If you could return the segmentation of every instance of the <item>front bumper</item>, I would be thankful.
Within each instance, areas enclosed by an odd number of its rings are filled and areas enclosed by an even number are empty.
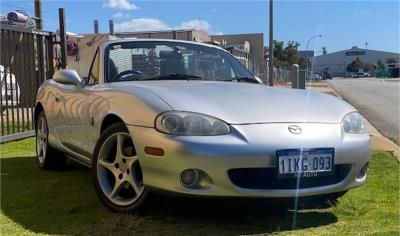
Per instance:
[[[294,135],[288,131],[288,126],[293,124],[281,123],[268,124],[233,125],[231,134],[222,136],[175,136],[160,133],[152,128],[128,126],[130,132],[133,138],[143,172],[144,184],[150,187],[178,193],[209,196],[256,197],[282,197],[309,196],[344,191],[365,183],[366,175],[359,176],[360,172],[369,160],[371,152],[371,146],[369,134],[343,134],[340,124],[298,123],[303,131],[301,135]],[[347,170],[341,178],[323,185],[312,185],[300,188],[283,186],[277,187],[241,187],[235,184],[229,172],[234,169],[260,168],[271,169],[276,168],[276,150],[283,149],[308,148],[321,148],[330,147],[335,149],[334,165],[346,166]],[[200,169],[210,176],[212,183],[208,189],[193,189],[184,187],[180,180],[180,174],[188,168]],[[151,156],[144,153],[145,146],[162,148],[165,153],[163,157]]]

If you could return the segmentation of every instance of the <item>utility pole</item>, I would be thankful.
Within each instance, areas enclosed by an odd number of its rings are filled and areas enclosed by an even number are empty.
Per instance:
[[[274,72],[274,51],[273,32],[273,0],[269,0],[269,59],[268,63],[269,67],[269,71],[268,76],[269,74],[269,86],[273,86]]]
[[[34,4],[35,16],[36,29],[39,30],[43,30],[42,19],[43,21],[42,14],[42,4],[41,0],[34,0]]]

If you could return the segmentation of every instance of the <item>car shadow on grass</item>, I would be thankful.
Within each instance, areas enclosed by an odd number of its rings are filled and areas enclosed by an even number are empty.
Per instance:
[[[92,186],[90,170],[77,164],[70,163],[65,169],[54,171],[42,171],[35,164],[34,157],[16,157],[14,158],[2,158],[1,181],[1,207],[4,215],[19,225],[32,232],[52,234],[82,235],[91,234],[146,235],[151,234],[174,235],[236,235],[269,233],[327,225],[337,222],[337,217],[327,209],[331,205],[317,201],[299,202],[300,207],[298,211],[293,210],[293,202],[283,202],[254,199],[213,199],[178,197],[155,193],[151,194],[144,208],[138,213],[133,215],[119,214],[112,213],[103,207],[95,194]]]

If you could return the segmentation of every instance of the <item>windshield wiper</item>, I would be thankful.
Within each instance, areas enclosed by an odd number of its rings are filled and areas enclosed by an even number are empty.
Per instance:
[[[172,74],[160,76],[152,77],[154,78],[144,79],[147,80],[202,80],[203,78],[199,76],[187,74],[183,74],[173,73]]]
[[[226,81],[230,82],[234,81],[239,82],[245,82],[259,84],[259,82],[255,79],[251,77],[244,76],[242,77],[234,77],[230,79],[225,79],[220,81]]]

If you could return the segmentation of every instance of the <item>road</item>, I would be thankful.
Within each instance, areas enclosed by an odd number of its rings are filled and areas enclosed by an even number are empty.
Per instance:
[[[371,78],[366,78],[364,79],[335,79],[328,82],[333,88],[340,95],[348,102],[361,112],[362,115],[367,119],[385,136],[400,141],[400,117],[400,80],[386,80]]]

